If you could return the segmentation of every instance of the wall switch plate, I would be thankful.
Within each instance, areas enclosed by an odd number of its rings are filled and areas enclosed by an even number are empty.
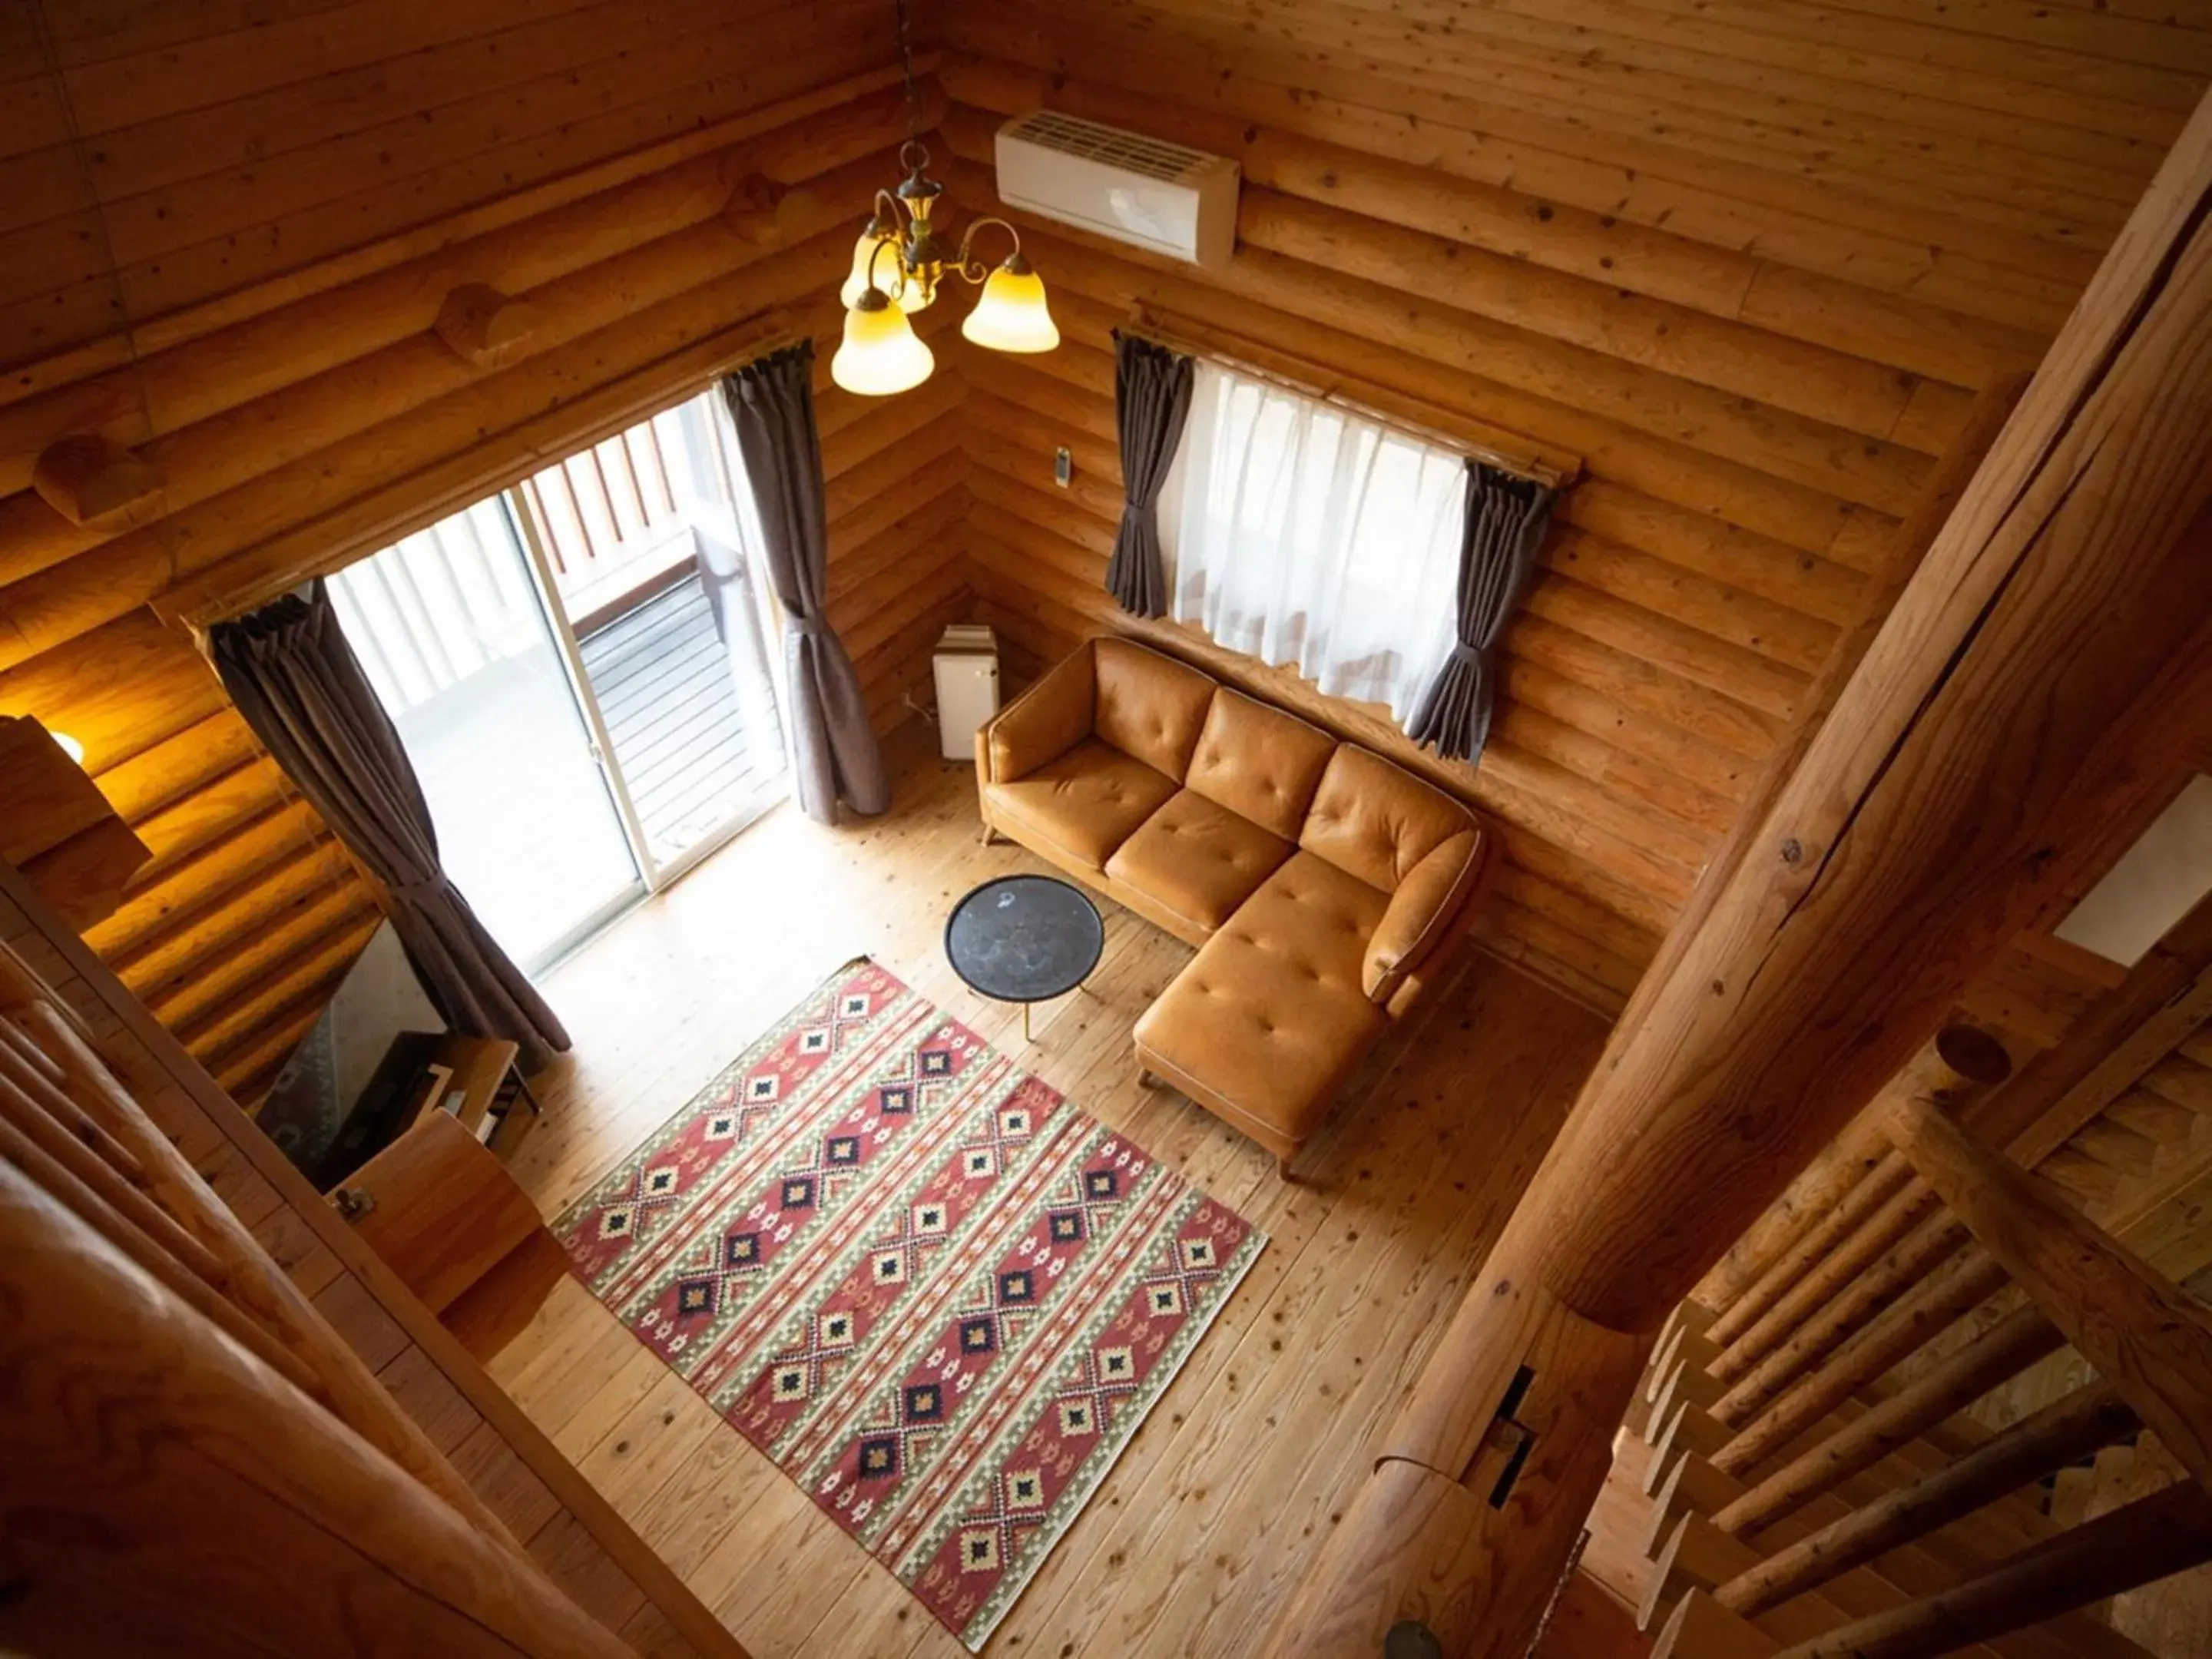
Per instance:
[[[1054,475],[1056,486],[1064,489],[1071,485],[1073,470],[1071,450],[1063,445],[1055,450]]]

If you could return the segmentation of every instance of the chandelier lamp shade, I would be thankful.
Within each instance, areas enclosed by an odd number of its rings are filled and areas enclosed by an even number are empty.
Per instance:
[[[932,216],[944,187],[927,176],[928,152],[912,140],[900,152],[908,174],[895,192],[878,191],[874,211],[856,243],[850,272],[839,292],[847,310],[842,344],[831,361],[832,380],[842,388],[862,395],[887,396],[919,386],[933,371],[934,354],[915,334],[908,318],[934,303],[940,284],[951,273],[983,290],[961,329],[964,337],[987,349],[1017,353],[1048,352],[1060,343],[1048,308],[1043,283],[1022,254],[1018,230],[1003,218],[982,217],[971,222],[955,249],[935,228]],[[1013,250],[997,268],[987,267],[974,253],[978,234],[994,226],[1012,239]]]

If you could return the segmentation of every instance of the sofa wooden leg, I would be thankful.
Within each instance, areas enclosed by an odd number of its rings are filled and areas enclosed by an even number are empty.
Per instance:
[[[981,826],[979,838],[981,844],[988,847],[1003,842],[1006,839],[990,824],[987,823]]]
[[[1148,1069],[1139,1066],[1138,1079],[1139,1086],[1147,1090],[1156,1090],[1162,1086],[1162,1080]]]
[[[1277,1161],[1279,1179],[1287,1184],[1301,1184],[1299,1178],[1293,1171],[1293,1159],[1279,1156]]]

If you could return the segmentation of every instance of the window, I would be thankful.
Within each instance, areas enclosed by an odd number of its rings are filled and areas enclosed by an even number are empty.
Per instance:
[[[1451,650],[1466,495],[1464,458],[1360,416],[1212,363],[1196,364],[1193,410],[1159,503],[1174,619],[1195,623],[1222,645],[1295,670],[1328,694],[1387,704],[1402,724]]]

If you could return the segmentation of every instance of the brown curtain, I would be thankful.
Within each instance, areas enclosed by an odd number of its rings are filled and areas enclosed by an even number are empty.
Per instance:
[[[828,550],[825,491],[811,391],[814,346],[810,339],[750,363],[722,382],[758,513],[769,578],[786,616],[785,646],[798,801],[809,817],[831,823],[840,800],[864,816],[883,812],[890,800],[887,777],[853,663],[823,614]]]
[[[1158,523],[1158,503],[1184,430],[1194,398],[1194,360],[1116,330],[1116,404],[1121,463],[1124,477],[1125,503],[1105,579],[1107,591],[1125,611],[1139,617],[1156,617],[1167,614],[1170,598]]]
[[[301,793],[389,893],[392,926],[434,1004],[454,1030],[516,1042],[525,1070],[539,1069],[571,1042],[559,1019],[483,927],[442,869],[429,811],[399,737],[343,635],[324,583],[318,580],[306,599],[294,595],[210,630],[210,654],[238,710]]]
[[[1471,459],[1467,462],[1468,497],[1456,593],[1456,641],[1451,654],[1425,692],[1407,726],[1408,735],[1450,758],[1477,761],[1486,745],[1494,694],[1496,646],[1534,571],[1556,491]]]

